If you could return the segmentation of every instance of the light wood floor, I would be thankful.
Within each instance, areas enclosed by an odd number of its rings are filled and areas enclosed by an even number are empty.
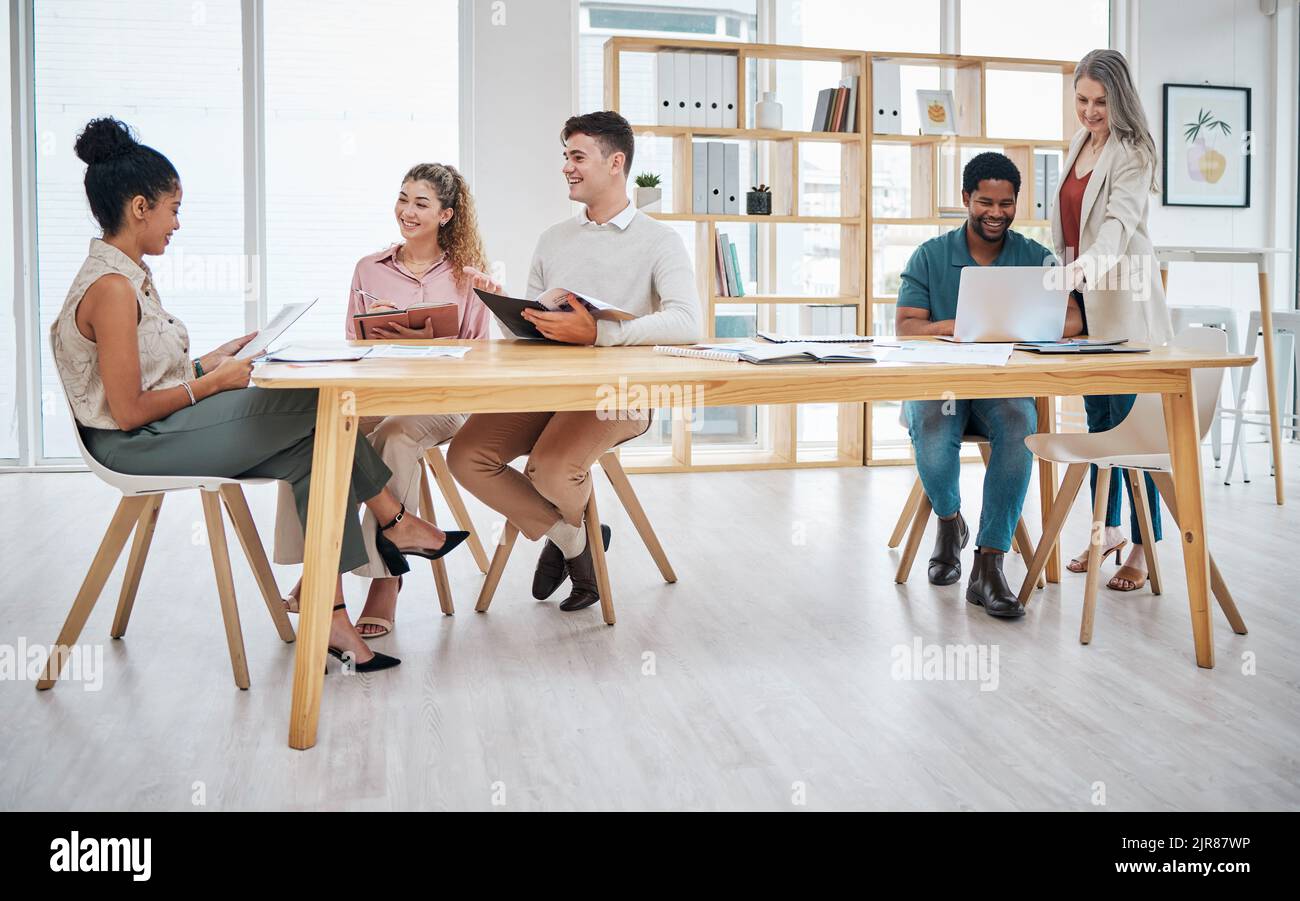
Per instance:
[[[201,785],[209,809],[493,809],[706,809],[958,809],[1093,809],[1103,790],[1107,809],[1297,809],[1300,805],[1300,630],[1296,606],[1300,559],[1300,449],[1287,446],[1291,504],[1275,507],[1263,449],[1251,448],[1255,483],[1226,487],[1207,469],[1211,545],[1251,631],[1236,637],[1215,610],[1216,670],[1196,668],[1177,543],[1163,542],[1166,595],[1101,593],[1092,646],[1077,644],[1083,575],[1038,593],[1024,621],[999,622],[964,602],[964,585],[934,589],[924,579],[933,525],[907,587],[891,581],[898,554],[885,544],[913,474],[902,468],[631,477],[680,577],[666,586],[601,478],[600,509],[614,530],[611,558],[619,623],[602,626],[598,607],[568,615],[528,593],[537,546],[520,541],[489,615],[472,612],[480,577],[467,551],[448,558],[458,613],[440,616],[428,567],[417,566],[403,593],[396,633],[375,645],[405,660],[397,670],[366,677],[327,676],[318,745],[305,753],[286,747],[292,647],[279,641],[231,535],[252,688],[241,693],[233,685],[197,495],[171,496],[164,505],[127,638],[108,640],[121,564],[81,639],[104,644],[103,690],[89,693],[71,681],[39,695],[28,681],[0,681],[0,809],[189,809]],[[118,498],[85,474],[0,475],[0,644],[50,643],[55,636]],[[995,646],[999,685],[987,692],[974,681],[892,679],[893,647],[922,643]],[[967,517],[976,520],[982,468],[968,465],[962,478]],[[274,491],[261,487],[248,493],[264,537],[269,534]],[[1067,551],[1083,547],[1087,532],[1086,491],[1067,528]],[[363,582],[346,580],[353,617],[359,614]],[[488,530],[495,518],[471,501],[477,523]],[[297,573],[276,568],[285,589]],[[1016,586],[1023,567],[1007,562]]]

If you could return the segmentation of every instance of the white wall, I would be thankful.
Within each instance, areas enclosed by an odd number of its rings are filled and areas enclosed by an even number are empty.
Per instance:
[[[1157,144],[1161,143],[1163,83],[1205,83],[1251,88],[1251,117],[1255,151],[1251,167],[1250,207],[1241,209],[1163,207],[1158,196],[1153,196],[1149,221],[1153,242],[1160,244],[1293,247],[1294,241],[1294,211],[1296,196],[1295,140],[1297,118],[1294,72],[1296,48],[1296,8],[1283,0],[1278,15],[1266,16],[1260,10],[1259,0],[1140,0],[1137,4],[1136,46],[1124,48],[1137,69],[1138,86]],[[1243,331],[1246,313],[1257,308],[1257,280],[1251,267],[1207,264],[1175,264],[1170,271],[1170,303],[1230,305],[1240,311]],[[1294,297],[1294,259],[1280,259],[1273,270],[1273,286],[1278,306],[1291,307],[1288,299]]]
[[[575,112],[576,0],[530,0],[516,3],[499,0],[469,0],[472,48],[464,125],[469,131],[470,179],[478,204],[489,260],[504,263],[506,288],[517,295],[524,291],[532,252],[538,236],[547,227],[573,213],[560,169],[562,161],[559,134],[565,120]]]

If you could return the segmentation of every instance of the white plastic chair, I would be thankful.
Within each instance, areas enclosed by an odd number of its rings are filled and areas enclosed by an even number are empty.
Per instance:
[[[1191,327],[1202,326],[1221,328],[1226,332],[1228,353],[1238,354],[1241,346],[1238,333],[1237,314],[1231,307],[1202,305],[1170,305],[1168,308],[1174,333],[1179,334]],[[1222,446],[1222,421],[1226,412],[1220,396],[1212,422],[1210,432],[1213,457],[1216,468],[1220,466]],[[1240,368],[1233,368],[1230,372],[1233,399],[1238,398],[1241,375]]]
[[[296,639],[242,489],[243,484],[267,484],[267,479],[235,479],[210,476],[152,476],[130,475],[111,470],[95,459],[84,445],[75,417],[69,404],[78,451],[90,471],[123,494],[61,631],[36,689],[44,690],[53,686],[71,647],[75,645],[129,537],[135,531],[110,635],[120,639],[125,633],[165,493],[195,489],[200,490],[209,543],[235,682],[240,689],[249,688],[249,678],[219,497],[224,502],[281,640],[291,642]]]
[[[918,549],[932,512],[932,508],[918,473],[888,542],[889,549],[897,548],[906,532],[908,541],[904,547],[895,576],[896,584],[906,584]],[[1028,530],[1022,515],[1017,521],[1012,540],[1012,549],[1027,561],[1033,548]],[[979,434],[969,434],[962,437],[963,444],[976,444],[986,468],[991,454],[989,439]],[[904,411],[900,404],[900,422],[906,430],[909,425]],[[1045,578],[1039,577],[1039,587],[1045,586]]]
[[[1150,472],[1176,524],[1178,511],[1161,396],[1140,393],[1126,418],[1110,431],[1082,434],[1038,434],[1026,438],[1026,446],[1042,460],[1069,465],[1018,598],[1027,605],[1037,580],[1092,464],[1098,467],[1084,605],[1079,641],[1087,645],[1091,640],[1101,565],[1099,542],[1113,469],[1125,469],[1139,514],[1139,527],[1153,593],[1160,594],[1160,576],[1144,481],[1134,473]],[[1210,428],[1222,383],[1222,368],[1199,368],[1192,371],[1201,442]],[[1221,329],[1195,328],[1179,333],[1172,346],[1192,352],[1224,354],[1228,339]],[[1246,634],[1246,627],[1210,554],[1211,588],[1235,633]]]

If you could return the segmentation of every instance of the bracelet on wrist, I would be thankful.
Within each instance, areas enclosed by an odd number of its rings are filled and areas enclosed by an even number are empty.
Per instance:
[[[189,398],[190,405],[192,406],[196,404],[195,396],[189,383],[183,381],[181,384]]]

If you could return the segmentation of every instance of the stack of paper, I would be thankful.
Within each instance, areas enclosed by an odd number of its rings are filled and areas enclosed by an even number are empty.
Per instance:
[[[955,364],[1005,366],[1014,347],[1009,343],[952,344],[938,341],[901,342],[897,347],[884,347],[878,341],[876,355],[880,361],[935,364]]]
[[[440,358],[462,358],[473,348],[458,345],[448,346],[381,345],[372,348],[367,358],[372,359]]]
[[[262,359],[272,362],[309,362],[354,361],[366,357],[371,351],[371,347],[351,345],[341,342],[289,344],[268,352]]]

